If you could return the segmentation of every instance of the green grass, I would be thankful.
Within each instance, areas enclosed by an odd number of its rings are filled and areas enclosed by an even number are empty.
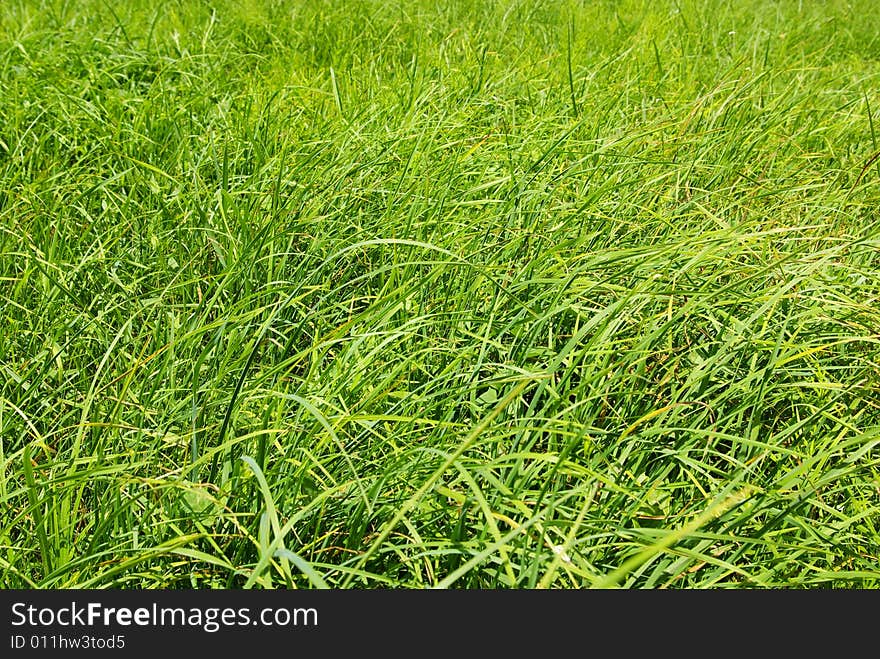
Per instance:
[[[0,586],[29,588],[398,587],[512,588],[601,586],[719,588],[880,586],[880,21],[874,0],[813,2],[457,0],[249,0],[3,0],[0,17]]]

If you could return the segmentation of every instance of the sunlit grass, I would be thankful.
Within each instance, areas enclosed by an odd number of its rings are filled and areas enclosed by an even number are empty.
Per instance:
[[[457,587],[877,587],[880,514],[880,17],[871,2],[647,2],[276,0],[193,2],[8,0],[0,4],[0,580],[4,587]]]

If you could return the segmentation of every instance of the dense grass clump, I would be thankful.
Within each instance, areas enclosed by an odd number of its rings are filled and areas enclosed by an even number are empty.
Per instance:
[[[198,0],[3,0],[0,17],[0,584],[7,587],[787,587],[880,585],[880,19],[872,0],[814,2],[455,0]]]

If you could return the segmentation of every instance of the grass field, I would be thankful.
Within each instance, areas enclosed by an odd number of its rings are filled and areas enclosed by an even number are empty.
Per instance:
[[[879,587],[880,577],[880,19],[874,0],[679,1],[404,0],[3,0],[0,17],[0,586],[31,588],[395,587],[510,588],[612,586],[650,588]]]

